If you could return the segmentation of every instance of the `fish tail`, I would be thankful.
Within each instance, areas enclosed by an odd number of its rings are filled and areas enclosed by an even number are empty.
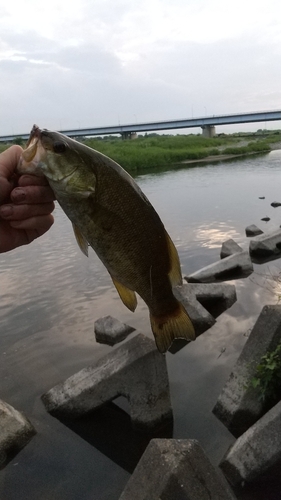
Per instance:
[[[188,341],[195,340],[195,331],[192,323],[187,313],[182,304],[178,302],[178,306],[174,312],[168,316],[155,316],[150,312],[150,317],[151,325],[157,347],[161,353],[165,353],[170,347],[174,339],[180,338],[185,339]]]

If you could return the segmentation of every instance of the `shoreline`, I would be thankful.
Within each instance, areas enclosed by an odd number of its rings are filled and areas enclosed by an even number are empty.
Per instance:
[[[216,162],[241,157],[252,155],[263,154],[269,153],[274,150],[278,150],[281,149],[281,141],[280,143],[270,144],[270,150],[268,151],[256,151],[247,153],[233,154],[224,154],[218,155],[208,156],[204,158],[198,159],[185,160],[179,163],[182,164],[190,164],[194,163],[211,162]]]

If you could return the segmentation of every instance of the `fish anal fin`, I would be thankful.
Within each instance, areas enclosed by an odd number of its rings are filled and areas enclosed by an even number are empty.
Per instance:
[[[158,349],[161,353],[165,353],[170,347],[174,339],[180,338],[189,341],[195,340],[196,337],[194,328],[192,323],[186,311],[181,303],[178,303],[178,306],[173,315],[157,317],[150,314],[150,318],[152,330],[154,335],[156,344]]]
[[[81,232],[79,228],[73,223],[73,229],[75,237],[79,247],[84,254],[88,257],[88,242],[84,236]]]
[[[174,244],[167,232],[166,233],[166,237],[168,248],[168,250],[170,261],[171,266],[168,275],[172,287],[182,285],[182,275],[180,266],[180,262],[179,258],[178,253]]]
[[[124,304],[127,308],[133,312],[134,312],[137,306],[137,298],[135,292],[131,290],[122,284],[114,278],[111,276],[112,280],[121,299]]]

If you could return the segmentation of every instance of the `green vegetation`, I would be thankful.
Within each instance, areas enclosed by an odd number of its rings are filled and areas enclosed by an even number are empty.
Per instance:
[[[122,165],[125,169],[135,171],[140,169],[156,167],[171,164],[179,163],[185,160],[197,160],[209,156],[211,149],[217,146],[222,145],[224,141],[216,138],[212,139],[207,139],[200,136],[190,135],[188,136],[182,135],[176,136],[166,136],[140,137],[135,140],[114,140],[88,139],[84,141],[85,144],[95,149],[112,158],[118,163]]]
[[[241,155],[248,154],[262,152],[270,151],[270,143],[266,140],[260,140],[262,141],[249,142],[248,145],[240,147],[228,147],[224,149],[224,154],[228,154],[232,155],[243,154]]]
[[[267,353],[262,357],[260,362],[256,368],[256,372],[255,376],[251,379],[251,386],[259,391],[259,397],[262,402],[269,400],[276,399],[280,393],[281,383],[281,344],[277,344],[279,345],[272,351]]]
[[[205,138],[200,134],[196,135],[192,134],[186,135],[170,135],[146,134],[133,140],[123,140],[119,137],[113,136],[94,138],[84,138],[77,139],[85,144],[110,157],[127,170],[133,173],[147,169],[178,165],[184,162],[194,162],[208,158],[208,162],[213,157],[218,160],[220,155],[244,155],[263,152],[269,152],[271,143],[281,141],[281,131],[272,131],[268,132],[262,130],[251,134],[220,134],[213,138]],[[22,145],[23,139],[19,137],[12,142]],[[9,145],[0,145],[0,152],[7,148]]]
[[[202,160],[205,158],[222,154],[231,155],[243,155],[270,151],[270,142],[276,142],[281,139],[281,134],[267,138],[257,139],[253,137],[255,139],[239,148],[240,139],[231,135],[224,135],[223,137],[205,138],[200,135],[185,135],[171,136],[161,135],[156,135],[140,137],[136,140],[129,140],[125,141],[113,139],[106,140],[94,138],[85,140],[84,143],[93,148],[112,158],[126,169],[130,171],[137,171],[141,169],[152,168],[167,165],[172,165],[181,163],[185,161],[193,161]]]

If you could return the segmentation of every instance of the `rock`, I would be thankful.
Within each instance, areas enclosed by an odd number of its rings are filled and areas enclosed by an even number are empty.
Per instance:
[[[281,206],[281,203],[279,202],[275,202],[277,201],[273,202],[272,201],[271,206],[275,208]]]
[[[261,221],[265,221],[266,222],[270,221],[270,218],[267,216],[263,218],[262,217]]]
[[[250,482],[260,478],[262,476],[268,476],[273,471],[280,471],[281,461],[281,401],[277,405],[270,410],[238,439],[227,453],[220,466],[226,477],[233,486],[237,486],[244,482]]]
[[[59,418],[76,419],[96,409],[120,396],[126,397],[129,401],[131,413],[132,426],[147,429],[153,428],[165,421],[172,419],[172,412],[169,389],[169,384],[165,357],[157,349],[154,341],[142,334],[139,334],[132,339],[123,344],[101,359],[93,366],[83,369],[63,382],[59,384],[42,396],[43,402],[48,412]]]
[[[259,236],[255,240],[251,240],[249,249],[250,251],[250,255],[254,257],[260,258],[273,256],[280,255],[281,251],[281,229],[276,230],[276,231]]]
[[[7,403],[1,400],[0,401],[0,469],[6,466],[9,461],[27,444],[36,433],[35,429],[26,417]]]
[[[132,332],[135,330],[134,328],[121,322],[117,319],[111,316],[107,316],[98,319],[94,325],[96,341],[100,343],[108,344],[109,345],[113,345],[122,341]]]
[[[240,436],[263,415],[267,408],[267,404],[261,400],[259,390],[252,387],[251,381],[256,374],[256,367],[260,362],[263,355],[270,351],[274,350],[281,341],[281,305],[271,305],[264,307],[254,326],[241,354],[238,359],[232,371],[228,380],[223,389],[213,410],[213,412],[224,424],[235,437]]]
[[[174,294],[179,301],[182,302],[190,317],[195,329],[196,338],[210,328],[216,323],[215,318],[232,306],[237,299],[236,295],[235,286],[230,284],[206,284],[191,283],[180,286],[174,288]],[[175,339],[169,351],[174,354],[184,347],[188,342],[183,339]]]
[[[185,278],[189,283],[208,283],[241,278],[250,275],[253,271],[253,265],[249,256],[248,252],[242,251],[209,265],[193,273]]]
[[[222,259],[229,256],[243,251],[243,250],[233,239],[229,239],[223,243],[222,246],[220,255],[221,259]]]
[[[152,439],[120,497],[119,500],[157,500],[161,499],[170,500],[235,500],[235,497],[223,476],[212,466],[205,453],[197,441],[193,440],[159,439]]]
[[[255,225],[253,224],[251,225],[246,227],[245,232],[247,237],[261,235],[259,234],[264,234],[262,233],[264,232]]]

